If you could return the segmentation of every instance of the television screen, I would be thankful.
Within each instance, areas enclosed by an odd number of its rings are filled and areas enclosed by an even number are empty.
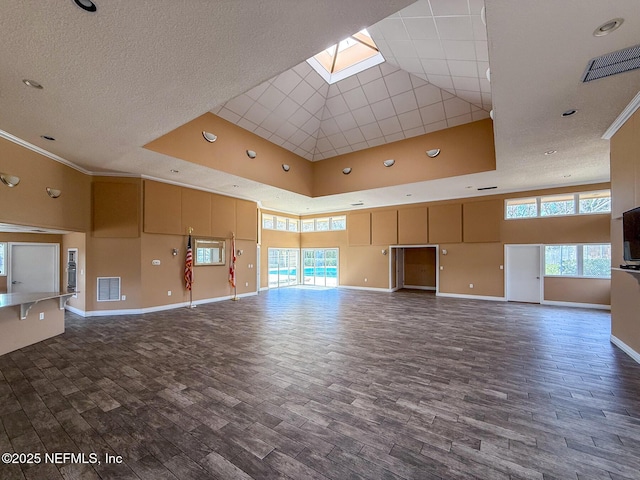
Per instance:
[[[623,224],[624,260],[627,261],[640,262],[640,207],[638,207],[623,213]]]

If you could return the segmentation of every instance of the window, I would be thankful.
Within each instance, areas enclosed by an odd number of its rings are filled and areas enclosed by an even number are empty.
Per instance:
[[[7,254],[6,256],[7,247],[6,243],[4,243],[0,242],[0,276],[6,276],[7,274],[6,266],[6,262]]]
[[[302,232],[316,232],[340,230],[346,230],[346,216],[342,215],[343,216],[327,217],[302,220]]]
[[[506,219],[515,218],[520,218],[537,217],[537,198],[528,198],[526,199],[522,199],[506,200]]]
[[[516,219],[571,215],[582,214],[598,214],[603,213],[607,214],[611,212],[611,195],[609,190],[604,191],[588,192],[555,195],[527,198],[509,199],[505,201],[505,219]]]
[[[265,229],[285,231],[298,232],[299,220],[297,219],[287,217],[277,216],[270,214],[263,214],[262,219],[262,228]]]
[[[550,276],[563,276],[586,277],[610,278],[611,258],[611,244],[589,244],[587,245],[551,245],[545,246],[545,275]]]
[[[540,216],[547,216],[570,215],[575,213],[575,199],[573,194],[569,195],[541,197],[540,208]]]

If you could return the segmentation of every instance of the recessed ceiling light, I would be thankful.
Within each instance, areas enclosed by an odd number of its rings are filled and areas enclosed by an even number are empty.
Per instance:
[[[494,120],[494,111],[492,108],[489,113],[490,118],[493,120]]]
[[[576,109],[569,109],[562,113],[562,117],[568,117],[573,115],[578,112],[577,111]]]
[[[287,164],[282,164],[282,168],[285,172],[289,172],[290,170],[290,166]]]
[[[173,173],[179,173],[179,170],[175,169],[171,169],[170,172]]]
[[[342,170],[343,175],[344,174],[347,175],[351,173],[352,172],[352,168],[351,167],[347,167]]]
[[[427,156],[431,158],[435,158],[436,157],[440,154],[441,150],[439,148],[437,149],[431,149],[426,151]]]
[[[43,89],[43,86],[39,83],[35,81],[27,79],[23,79],[22,82],[26,85],[33,88],[38,89]]]
[[[408,197],[413,196],[411,195],[413,194],[409,193],[405,195]]]
[[[43,139],[47,140],[48,141],[55,141],[55,138],[51,136],[45,135],[43,135],[39,136]]]
[[[235,185],[234,183],[233,188],[237,188],[240,186],[236,184]]]
[[[249,158],[254,159],[257,157],[257,153],[255,151],[251,150],[246,150],[246,153]]]
[[[544,155],[551,156],[549,155],[553,155],[557,153],[557,150],[549,150],[545,152],[544,151]]]
[[[96,12],[97,8],[95,4],[90,0],[73,0],[76,5],[82,9],[89,12]]]
[[[382,162],[385,167],[390,167],[394,165],[395,164],[395,160],[393,159],[389,159]]]
[[[202,133],[203,137],[207,142],[212,143],[216,141],[217,140],[217,136],[214,134],[209,132],[203,131]]]
[[[615,18],[604,23],[594,30],[593,35],[597,37],[603,36],[608,34],[614,31],[620,27],[625,20],[622,18]]]

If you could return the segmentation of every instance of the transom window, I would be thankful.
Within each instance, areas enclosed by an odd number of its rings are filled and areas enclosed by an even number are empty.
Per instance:
[[[295,232],[299,232],[299,220],[294,218],[281,216],[270,214],[262,214],[262,228],[265,229]]]
[[[307,219],[302,219],[302,232],[306,233],[309,232],[336,231],[334,230],[346,230],[346,216],[342,215],[340,216],[326,217]]]
[[[602,191],[575,193],[512,199],[505,200],[505,219],[511,219],[533,218],[542,217],[607,213],[611,213],[611,195],[609,190]]]
[[[581,245],[546,245],[544,251],[545,275],[552,276],[585,277],[610,278],[611,266],[611,244],[583,244]]]

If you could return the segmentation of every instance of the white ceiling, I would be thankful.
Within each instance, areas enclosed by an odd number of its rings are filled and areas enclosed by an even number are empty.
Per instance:
[[[361,201],[368,207],[480,195],[476,188],[497,185],[496,193],[609,180],[608,143],[599,137],[640,89],[640,70],[584,84],[579,81],[589,58],[640,43],[640,4],[635,0],[540,0],[536,2],[486,0],[486,39],[480,15],[480,0],[421,0],[408,7],[410,0],[297,0],[293,9],[290,1],[221,1],[187,0],[178,3],[170,0],[97,0],[98,13],[88,14],[69,2],[43,1],[3,2],[0,28],[0,129],[93,172],[120,172],[160,179],[258,201],[268,208],[299,214],[350,209],[350,204]],[[143,145],[212,109],[227,110],[253,123],[256,133],[269,137],[312,160],[411,135],[437,123],[443,128],[485,114],[494,106],[497,171],[422,183],[312,199],[142,149]],[[388,63],[335,88],[321,86],[305,68],[304,59],[367,26]],[[626,20],[620,29],[599,39],[591,34],[596,27],[615,16]],[[294,90],[286,91],[294,82],[311,85],[315,94],[292,98]],[[258,90],[264,85],[283,94],[261,100]],[[32,90],[21,83],[25,77],[43,83],[44,90]],[[271,116],[284,112],[285,123],[262,125]],[[236,98],[252,99],[246,112],[240,104],[228,109]],[[327,90],[316,111],[306,102]],[[355,111],[369,106],[372,112],[358,122]],[[484,76],[487,59],[491,67],[491,92]],[[266,109],[253,118],[246,113],[257,104]],[[574,117],[561,118],[560,114],[571,107],[579,111]],[[440,110],[439,117],[423,110],[433,105]],[[43,141],[39,135],[52,135],[56,142]],[[545,150],[558,150],[556,155],[544,156]]]

